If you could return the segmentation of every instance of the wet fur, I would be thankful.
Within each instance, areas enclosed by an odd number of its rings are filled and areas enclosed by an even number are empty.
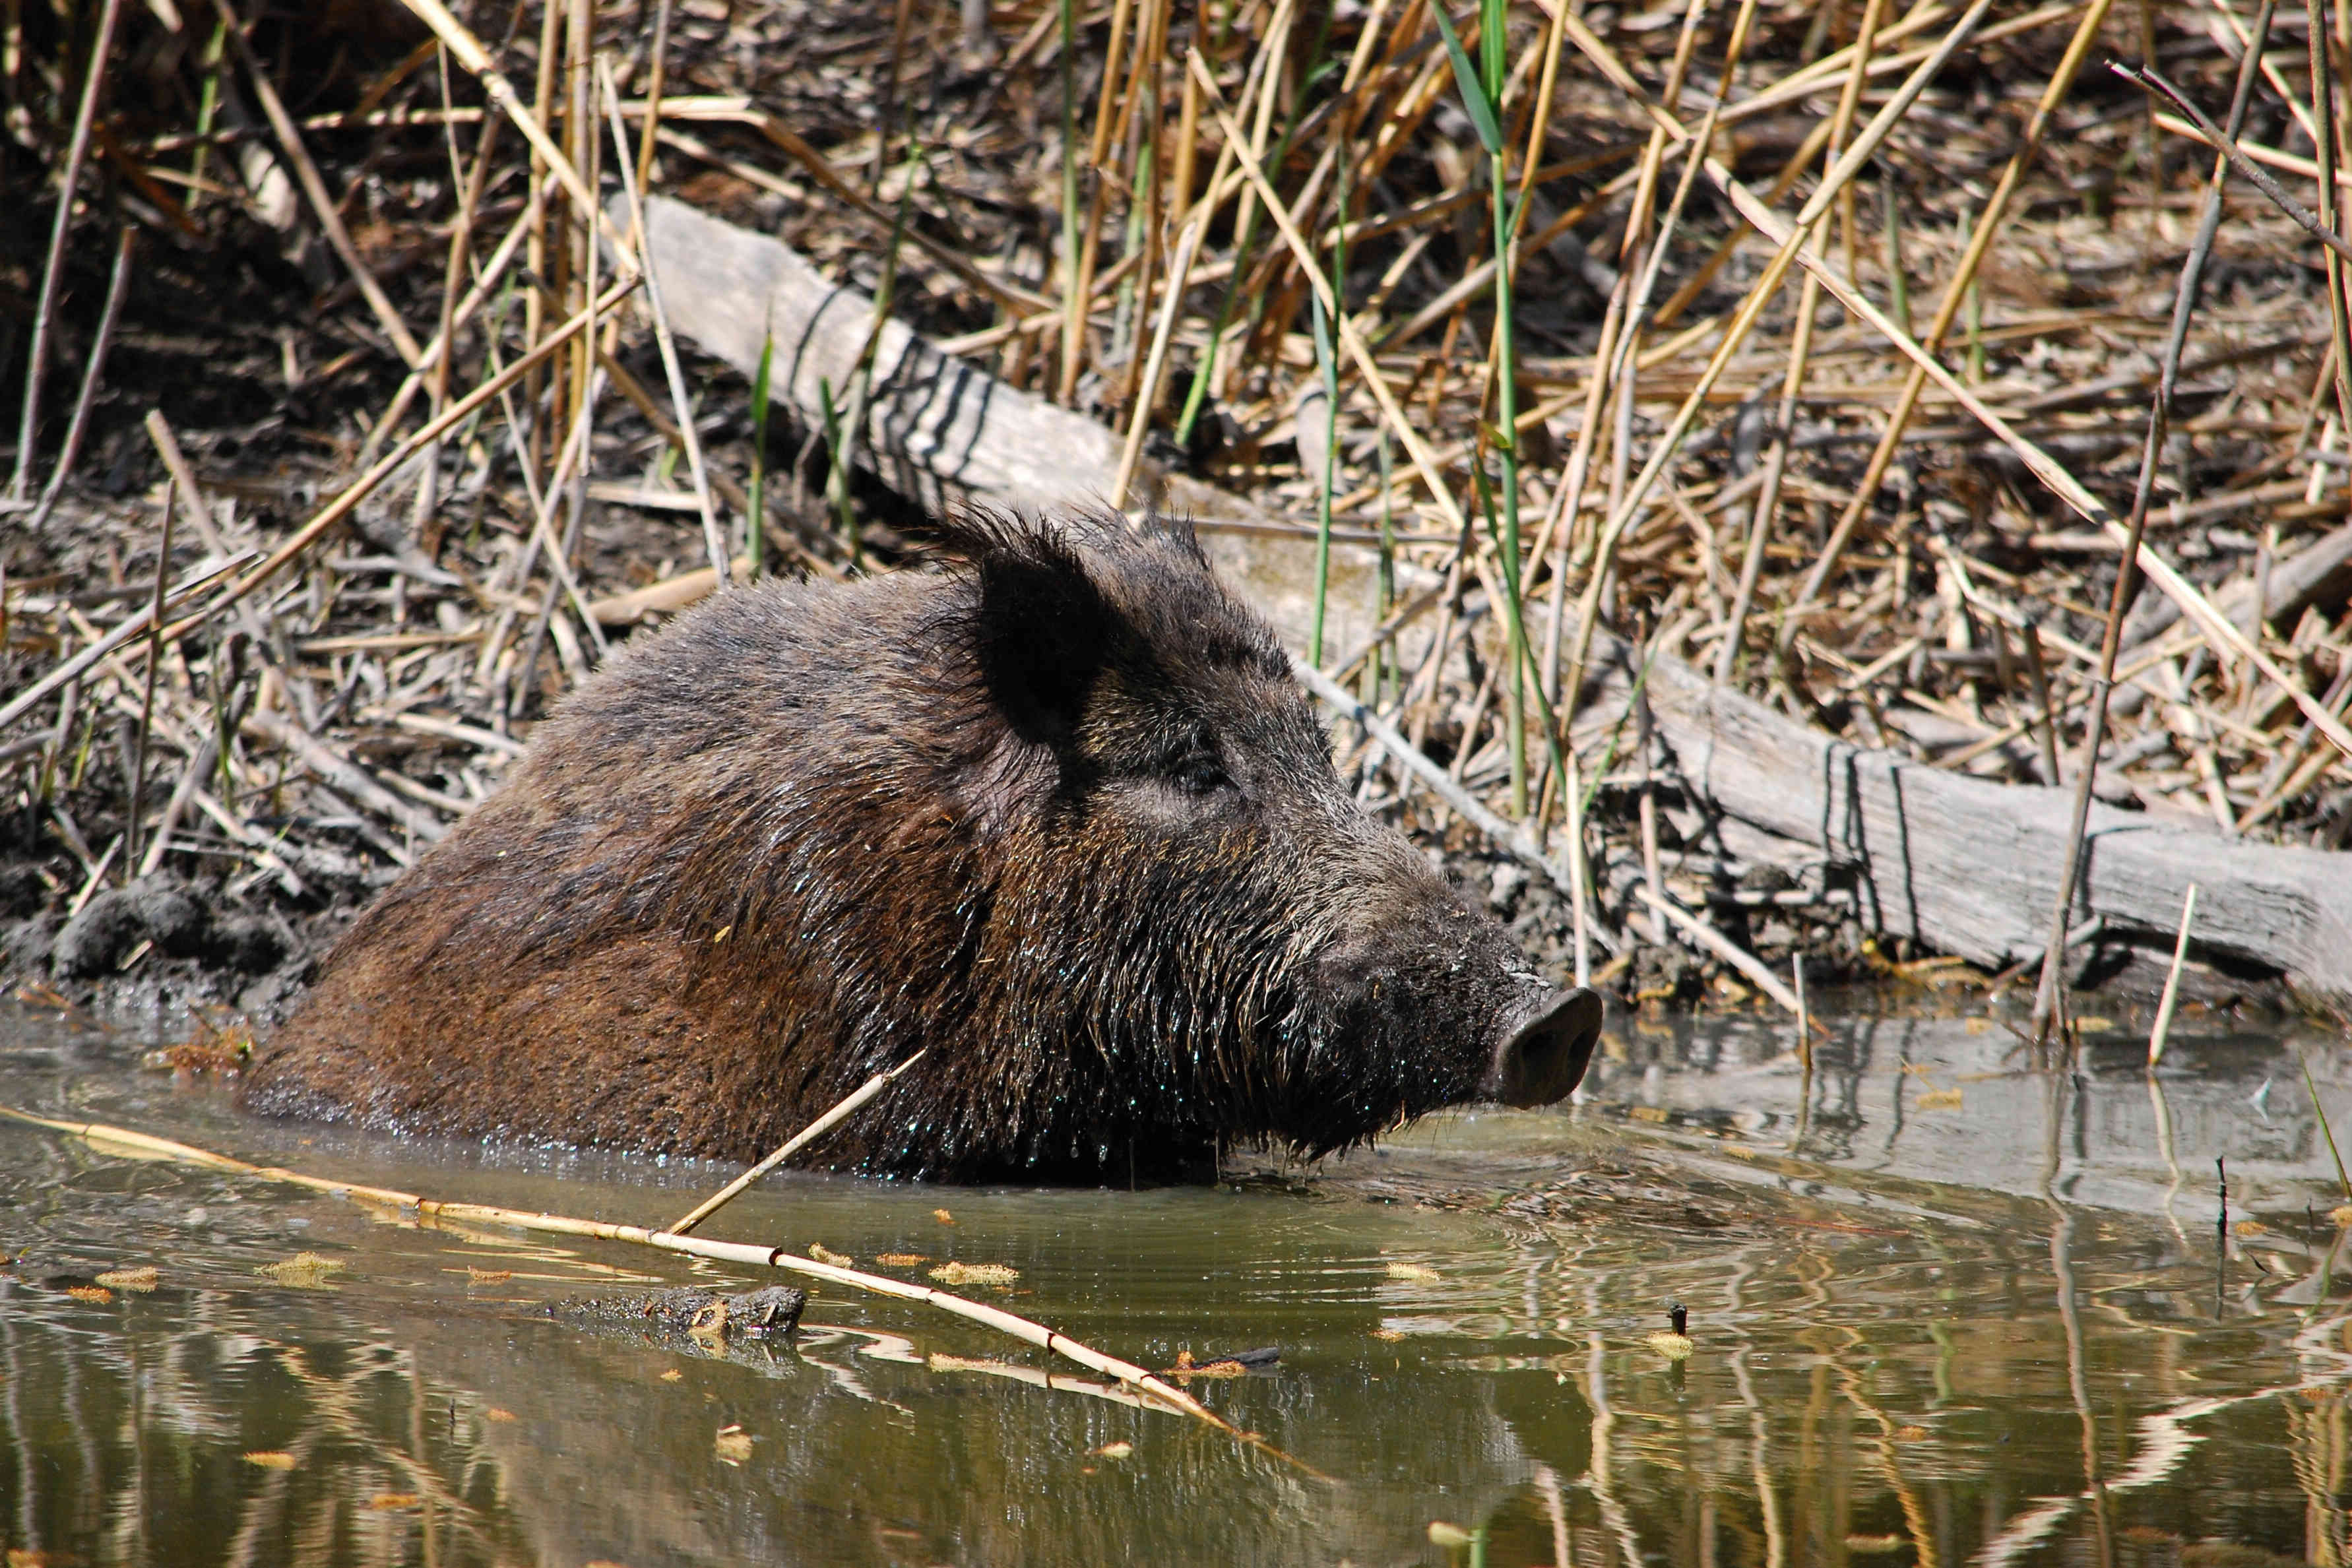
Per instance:
[[[1354,808],[1271,632],[1220,590],[1185,529],[968,517],[943,527],[949,568],[833,585],[770,583],[721,595],[621,655],[544,722],[509,780],[383,896],[336,946],[304,1005],[256,1060],[246,1092],[257,1108],[422,1129],[757,1158],[879,1070],[926,1048],[925,1061],[814,1151],[815,1163],[922,1176],[1176,1175],[1231,1140],[1267,1138],[1321,1152],[1473,1093],[1521,961],[1493,923],[1463,908],[1409,843]]]

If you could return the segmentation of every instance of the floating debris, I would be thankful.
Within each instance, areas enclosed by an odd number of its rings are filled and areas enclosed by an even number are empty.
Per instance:
[[[331,1277],[347,1270],[348,1265],[341,1260],[330,1259],[306,1250],[288,1259],[261,1267],[257,1272],[279,1283],[303,1289],[321,1289]]]
[[[855,1257],[835,1251],[819,1243],[811,1243],[807,1253],[814,1261],[844,1269],[855,1267],[856,1260]]]
[[[1659,1354],[1670,1362],[1679,1362],[1689,1357],[1695,1349],[1694,1342],[1686,1335],[1687,1321],[1686,1308],[1680,1302],[1669,1302],[1670,1329],[1647,1335],[1646,1343]]]
[[[754,1438],[738,1425],[731,1423],[719,1429],[714,1440],[715,1456],[721,1462],[740,1469],[751,1456]]]
[[[292,1454],[282,1450],[258,1450],[246,1452],[241,1456],[245,1462],[263,1469],[281,1470],[290,1470],[297,1468],[298,1461]]]
[[[1130,1442],[1120,1440],[1108,1443],[1088,1451],[1091,1456],[1121,1461],[1132,1456],[1135,1446]]]
[[[929,1277],[943,1284],[953,1286],[974,1284],[1000,1287],[1009,1286],[1020,1280],[1019,1270],[1008,1266],[990,1263],[971,1264],[951,1261],[929,1270]]]
[[[123,1291],[148,1292],[157,1289],[159,1281],[158,1270],[152,1266],[142,1266],[103,1272],[95,1277],[100,1286]]]
[[[1434,1268],[1421,1264],[1391,1261],[1386,1265],[1386,1273],[1390,1279],[1419,1282],[1436,1282],[1443,1277]]]

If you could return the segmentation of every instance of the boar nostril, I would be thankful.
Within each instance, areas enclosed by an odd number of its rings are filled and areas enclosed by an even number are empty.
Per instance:
[[[1601,998],[1590,989],[1580,988],[1549,993],[1517,1021],[1497,1049],[1484,1092],[1509,1106],[1534,1107],[1552,1103],[1567,1096],[1580,1081],[1599,1035],[1604,1011]]]

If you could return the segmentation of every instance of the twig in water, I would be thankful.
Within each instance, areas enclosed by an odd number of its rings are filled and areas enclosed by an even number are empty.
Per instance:
[[[841,1123],[922,1059],[928,1050],[919,1050],[903,1062],[876,1075],[778,1148],[669,1227],[670,1234],[684,1236],[792,1155]]]
[[[946,1291],[787,1254],[781,1249],[718,1241],[632,1226],[475,1204],[441,1202],[397,1190],[323,1178],[276,1166],[264,1167],[191,1145],[111,1125],[63,1122],[0,1105],[0,1115],[80,1139],[97,1149],[132,1158],[163,1158],[226,1173],[254,1176],[412,1212],[419,1218],[495,1224],[530,1230],[622,1241],[747,1266],[775,1268],[901,1300],[922,1301],[950,1313],[1001,1331],[1137,1389],[1229,1435],[1277,1453],[1269,1446],[1241,1432],[1188,1395],[1141,1367],[1106,1354],[1030,1320]]]
[[[2352,1176],[2347,1176],[2345,1165],[2332,1133],[2332,1128],[2310,1073],[2307,1061],[2298,1054],[2297,1061],[2325,1139],[2328,1147],[2347,1203],[2352,1205]]]
[[[2152,1068],[2159,1063],[2164,1053],[2169,1027],[2177,1000],[2179,978],[2189,941],[2198,891],[2197,884],[2193,881],[2188,885],[2174,953],[2149,1038],[2147,1056],[2148,1065]]]
[[[2124,549],[2110,595],[2076,786],[2072,823],[2032,1014],[2032,1039],[2038,1051],[2045,1041],[2053,1019],[2064,1005],[2060,991],[2069,915],[2074,902],[2099,749],[2104,740],[2124,619],[2138,586],[2138,563],[2187,335],[2219,225],[2227,171],[2218,161],[2207,186],[2199,226],[2178,282],[2170,328],[2161,360],[2157,394],[2152,402]],[[2232,132],[2242,126],[2274,8],[2273,0],[2264,0],[2239,73],[2229,116]]]

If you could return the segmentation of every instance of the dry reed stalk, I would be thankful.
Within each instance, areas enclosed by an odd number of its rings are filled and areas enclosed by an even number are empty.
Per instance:
[[[247,78],[280,145],[294,168],[298,183],[325,238],[353,280],[382,329],[405,364],[413,370],[419,362],[423,351],[351,237],[341,213],[266,68],[253,55],[241,23],[229,0],[212,0],[226,25],[226,37],[246,67]]]
[[[552,356],[565,342],[633,292],[641,279],[634,276],[616,282],[585,309],[542,338],[538,344],[463,397],[373,465],[224,592],[223,597],[166,629],[164,641],[173,641],[204,622],[240,601],[351,513],[380,484],[429,442],[441,436]]]
[[[642,193],[633,180],[622,182],[630,214],[630,241],[645,282],[646,298],[684,450],[699,509],[709,559],[721,591],[728,586],[730,553],[711,498],[710,482],[675,340],[646,246],[649,242],[644,217]],[[597,62],[597,82],[604,99],[614,144],[626,165],[626,140],[618,111],[619,96],[612,79],[609,60],[600,57]],[[762,519],[752,518],[748,526],[761,527]]]
[[[282,1167],[257,1166],[194,1145],[103,1124],[65,1122],[0,1105],[0,1115],[80,1140],[96,1151],[138,1159],[159,1159],[279,1183],[415,1214],[421,1220],[489,1224],[541,1232],[627,1242],[719,1261],[787,1271],[898,1300],[919,1302],[991,1328],[1076,1363],[1228,1435],[1280,1456],[1255,1435],[1244,1434],[1184,1392],[1141,1367],[1108,1355],[1038,1323],[949,1291],[790,1255],[781,1249],[720,1242],[640,1227],[476,1204],[438,1201],[393,1189],[320,1177]]]
[[[2017,151],[2011,155],[1973,226],[1967,249],[1946,285],[1929,328],[1919,339],[1930,352],[1937,351],[1960,312],[1979,270],[2008,219],[2011,202],[2036,158],[2051,122],[2095,45],[2113,0],[2090,0],[2060,63],[2043,88]],[[1792,636],[1806,609],[1820,596],[1883,482],[1928,378],[1924,368],[1914,367],[1850,500],[1832,529],[1821,553],[1785,611],[1781,636]]]
[[[10,499],[23,500],[28,490],[38,422],[39,405],[79,176],[87,153],[121,7],[121,0],[103,0],[64,167],[38,297],[36,302],[20,413],[16,461],[8,493]]]
[[[1809,273],[1802,286],[1771,444],[1767,453],[1759,494],[1754,505],[1740,574],[1717,651],[1712,676],[1718,685],[1729,684],[1744,644],[1746,624],[1777,512],[1800,401],[1805,384],[1821,291],[1819,280]],[[1832,114],[1824,150],[1833,167],[1842,152],[1874,53],[1885,0],[1866,0],[1853,52],[1853,61]],[[1841,195],[1842,212],[1851,201],[1851,182]],[[1825,236],[1816,228],[1811,242],[1818,247]],[[1852,271],[1850,242],[1847,267]]]
[[[125,296],[138,231],[126,224],[120,235],[101,314],[64,441],[50,476],[26,526],[27,533],[38,534],[58,499],[79,455]]]
[[[2178,995],[2180,977],[2190,938],[2198,891],[2195,882],[2189,883],[2179,924],[2178,936],[2147,1044],[2147,1065],[2152,1071],[2163,1059]]]
[[[159,637],[168,583],[173,530],[174,482],[166,480],[162,507],[162,519],[152,593],[148,614],[148,644],[130,783],[130,800],[125,827],[125,862],[135,867],[141,860],[140,831],[147,755],[153,717],[153,700],[158,669],[162,662]]]
[[[2039,1051],[2053,1023],[2064,1024],[2062,969],[2100,747],[2104,739],[2124,618],[2137,589],[2136,572],[2168,430],[2182,354],[2200,293],[2203,272],[2217,236],[2229,164],[2217,157],[2207,185],[2199,227],[2177,283],[2169,333],[2165,343],[2127,527],[2128,536],[2111,591],[2077,781],[2067,850],[2054,903],[2052,934],[2046,946],[2032,1013],[2032,1043]],[[2263,0],[2255,35],[2242,59],[2230,111],[2231,132],[2243,126],[2262,50],[2266,47],[2275,0]]]
[[[923,1058],[927,1051],[919,1050],[905,1061],[869,1078],[867,1082],[814,1120],[792,1138],[667,1228],[671,1234],[684,1236],[782,1163],[854,1113]]]
[[[1155,406],[1175,321],[1181,308],[1200,230],[1198,219],[1188,222],[1180,236],[1166,284],[1165,295],[1143,375],[1133,402],[1130,420],[1111,495],[1111,505],[1124,508],[1129,501],[1144,437]]]

